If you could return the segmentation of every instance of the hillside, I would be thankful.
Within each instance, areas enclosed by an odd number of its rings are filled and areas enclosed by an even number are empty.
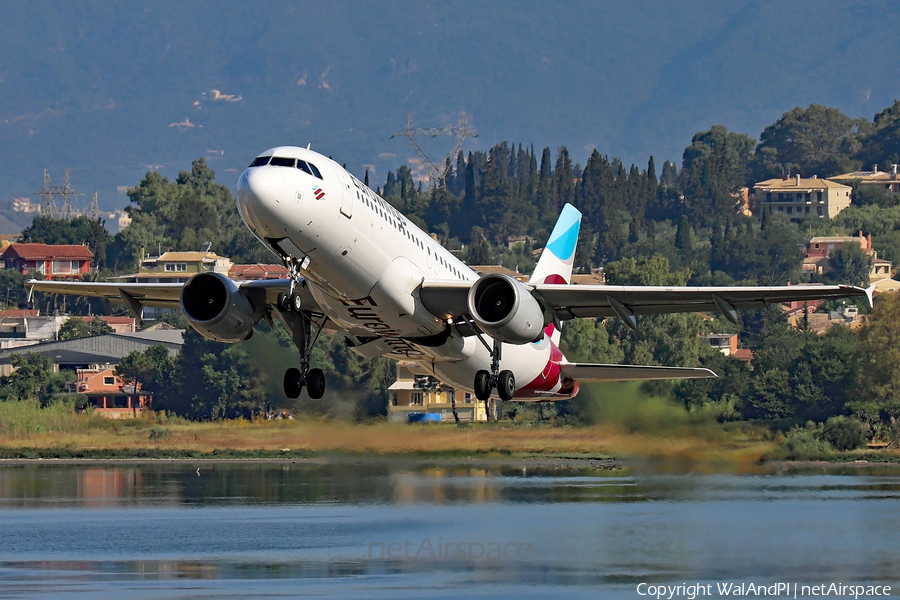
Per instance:
[[[226,5],[212,1],[94,4],[51,1],[6,5],[0,28],[0,200],[31,194],[40,187],[42,168],[49,168],[55,184],[69,166],[75,188],[88,195],[96,189],[105,208],[121,207],[126,199],[116,187],[134,185],[149,167],[170,177],[203,155],[227,185],[259,150],[281,143],[311,144],[360,174],[368,167],[377,181],[414,154],[405,139],[387,139],[405,127],[407,111],[424,127],[454,122],[460,109],[468,111],[481,136],[465,147],[484,150],[503,138],[545,146],[568,145],[575,160],[584,164],[591,148],[644,165],[649,155],[676,161],[694,133],[718,122],[754,137],[789,108],[814,102],[838,108],[849,115],[870,117],[900,94],[887,68],[900,49],[891,18],[900,14],[897,3],[692,2],[688,4],[571,2],[550,11],[545,3],[487,4],[460,2],[299,3],[283,2]],[[438,139],[426,146],[437,156],[451,143]]]

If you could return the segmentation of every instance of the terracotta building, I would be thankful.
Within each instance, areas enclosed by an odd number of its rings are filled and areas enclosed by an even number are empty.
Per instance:
[[[79,279],[85,274],[90,273],[94,254],[84,245],[57,245],[26,243],[11,243],[0,256],[6,269],[14,269],[24,274],[40,274],[46,279]]]
[[[134,418],[139,413],[150,409],[152,402],[152,396],[142,393],[140,382],[136,386],[131,382],[126,383],[122,377],[115,374],[115,368],[108,366],[98,366],[93,368],[83,369],[78,369],[76,381],[71,383],[71,391],[87,396],[87,405],[92,408],[96,414],[113,418]]]

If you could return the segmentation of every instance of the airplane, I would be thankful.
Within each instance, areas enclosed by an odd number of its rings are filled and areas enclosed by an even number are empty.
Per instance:
[[[720,312],[731,322],[738,323],[737,310],[763,308],[771,303],[865,296],[872,302],[872,290],[848,285],[813,286],[729,287],[570,285],[582,214],[566,203],[527,284],[505,274],[479,275],[336,162],[306,147],[280,146],[262,152],[238,178],[236,201],[241,218],[257,239],[280,258],[290,272],[287,279],[238,282],[216,272],[197,273],[184,283],[119,283],[28,280],[29,300],[34,291],[101,297],[124,305],[139,319],[145,306],[180,309],[194,329],[209,339],[230,344],[249,339],[258,323],[282,321],[300,352],[300,365],[284,373],[284,394],[297,399],[305,387],[310,398],[322,398],[326,385],[323,371],[310,365],[310,349],[326,324],[343,332],[348,346],[363,358],[382,356],[411,361],[412,371],[473,393],[477,399],[552,401],[574,398],[583,382],[717,377],[710,369],[666,366],[570,363],[559,349],[562,322],[572,319],[618,317],[634,330],[641,315],[689,312]]]

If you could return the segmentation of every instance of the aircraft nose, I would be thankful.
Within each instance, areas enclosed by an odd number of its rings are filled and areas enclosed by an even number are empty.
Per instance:
[[[261,238],[271,234],[278,229],[281,211],[277,210],[282,204],[284,189],[284,181],[282,175],[267,167],[248,168],[241,176],[238,182],[238,191],[235,198],[240,215],[248,227]]]
[[[258,167],[247,169],[238,181],[239,197],[243,195],[244,201],[265,203],[276,206],[281,203],[284,190],[284,181],[282,175],[275,168]]]

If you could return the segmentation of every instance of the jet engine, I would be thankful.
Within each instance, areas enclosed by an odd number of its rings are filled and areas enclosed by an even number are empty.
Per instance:
[[[540,340],[543,336],[544,318],[544,311],[525,285],[510,276],[499,274],[492,274],[479,279],[471,288],[468,295],[468,308],[476,324],[485,332],[493,338],[503,342],[520,345]]]
[[[189,279],[181,290],[180,299],[181,308],[192,327],[205,337],[219,342],[232,343],[249,338],[253,332],[253,327],[262,317],[262,307],[256,308],[253,303],[239,288],[234,281],[221,274],[209,272],[195,275]]]

